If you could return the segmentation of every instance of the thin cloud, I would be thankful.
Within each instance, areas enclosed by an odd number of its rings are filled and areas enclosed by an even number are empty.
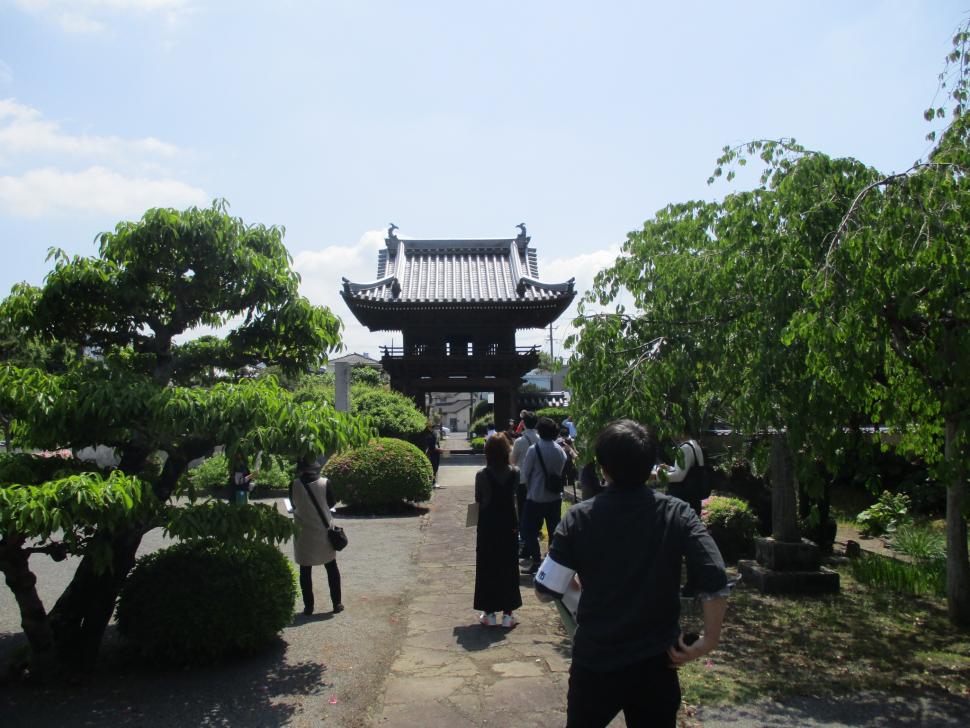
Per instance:
[[[95,158],[101,160],[121,161],[143,156],[163,158],[171,158],[178,154],[178,148],[153,137],[131,140],[126,140],[115,136],[81,135],[64,132],[58,123],[44,119],[42,113],[38,109],[22,104],[11,98],[0,99],[0,159],[16,157],[35,157],[39,155],[60,158],[66,155],[77,158]]]
[[[188,0],[15,0],[15,4],[23,11],[57,25],[65,32],[73,34],[96,34],[107,30],[112,19],[120,16],[163,17],[171,26],[191,10]]]
[[[2,60],[0,60],[0,83],[11,83],[14,78],[13,70],[9,65]]]
[[[0,207],[13,217],[38,218],[47,215],[75,214],[79,213],[123,217],[139,216],[148,208],[161,206],[182,207],[206,204],[208,197],[204,191],[175,179],[156,179],[128,176],[102,167],[94,166],[79,172],[67,172],[52,168],[36,169],[17,177],[0,176]]]

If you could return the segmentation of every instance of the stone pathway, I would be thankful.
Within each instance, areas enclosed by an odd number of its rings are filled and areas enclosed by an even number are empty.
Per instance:
[[[547,727],[564,725],[570,645],[554,608],[537,600],[532,592],[531,577],[521,577],[523,606],[516,614],[521,623],[511,630],[483,627],[477,622],[478,613],[472,609],[475,561],[475,528],[465,528],[466,505],[473,500],[474,472],[482,466],[478,458],[451,458],[449,466],[442,466],[427,531],[419,551],[403,644],[389,672],[381,710],[376,711],[376,725],[398,728],[451,728],[457,726]]]

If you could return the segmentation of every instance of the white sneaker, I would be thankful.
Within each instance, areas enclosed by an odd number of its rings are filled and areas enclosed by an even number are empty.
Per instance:
[[[485,626],[498,626],[498,621],[495,613],[482,613],[479,618],[480,623]]]
[[[503,614],[502,621],[502,627],[507,628],[511,628],[517,625],[518,621],[513,614]]]

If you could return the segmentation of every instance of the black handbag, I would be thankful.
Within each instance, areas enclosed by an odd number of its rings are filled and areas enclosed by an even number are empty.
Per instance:
[[[332,520],[328,521],[323,512],[315,496],[307,483],[302,482],[310,498],[322,521],[327,528],[327,533],[328,539],[335,550],[340,551],[344,549],[348,544],[348,539],[345,532],[341,527],[332,525]]]
[[[328,539],[336,551],[342,551],[348,544],[348,539],[343,528],[338,526],[331,526],[328,530]]]

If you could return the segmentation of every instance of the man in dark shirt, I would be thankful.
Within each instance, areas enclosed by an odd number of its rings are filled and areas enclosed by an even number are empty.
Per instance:
[[[557,529],[549,553],[534,581],[540,599],[549,600],[581,586],[567,704],[567,728],[605,727],[621,709],[629,726],[675,726],[681,696],[676,666],[705,655],[717,646],[726,606],[727,580],[721,555],[702,522],[685,502],[657,493],[645,485],[656,457],[656,442],[643,426],[628,419],[610,423],[598,436],[594,450],[608,487],[601,493],[570,508]],[[688,645],[679,627],[681,565],[685,557],[689,575],[703,602],[704,634]]]

